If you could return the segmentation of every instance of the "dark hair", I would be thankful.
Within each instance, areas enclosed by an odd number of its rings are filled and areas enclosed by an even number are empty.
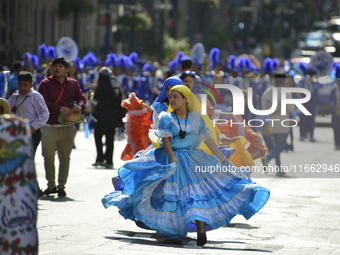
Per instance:
[[[162,102],[165,103],[163,102],[168,103],[169,102],[169,98],[166,96],[163,101],[159,101],[157,102]],[[182,97],[185,97],[182,93],[176,90],[178,93],[182,95]],[[171,87],[172,89],[173,85],[168,85],[164,87]]]
[[[22,67],[22,65],[20,61],[15,61],[15,62],[12,67],[11,72],[15,72],[19,71]]]
[[[185,94],[182,94],[180,91],[176,90],[172,90],[172,91],[176,91],[177,92],[184,98],[187,98],[183,95]],[[169,100],[167,97],[168,101],[162,101],[164,102],[168,102]]]
[[[288,78],[288,75],[286,73],[280,72],[281,73],[276,73],[274,77],[275,78]]]
[[[173,77],[173,72],[170,70],[168,70],[163,73],[165,73],[167,78],[171,77],[172,75]]]
[[[180,77],[181,80],[185,79],[188,75],[189,76],[193,78],[195,78],[195,73],[190,71],[186,71],[182,73]]]
[[[52,62],[52,66],[56,65],[57,64],[61,64],[65,66],[65,68],[68,68],[69,64],[67,60],[63,57],[59,57],[55,58]]]
[[[179,92],[180,96],[181,94],[183,98],[187,98],[183,95],[185,94],[180,93],[182,92],[176,91]]]
[[[192,67],[192,60],[190,59],[185,59],[181,61],[181,68],[184,69],[188,69]]]
[[[279,86],[285,82],[286,82],[286,81],[288,77],[289,76],[285,73],[279,72],[281,73],[276,73],[274,77],[275,81],[275,85],[276,87]]]
[[[26,71],[20,71],[18,75],[18,81],[25,81],[32,82],[33,78],[32,80],[32,74],[30,72]]]
[[[112,88],[112,84],[109,76],[105,74],[101,73],[100,73],[98,77],[97,83],[98,85],[95,91],[95,92],[94,98],[97,99],[98,98],[103,101],[102,102],[107,100],[111,100],[115,98],[114,95],[114,91]]]
[[[99,73],[98,80],[97,79],[98,86],[102,84],[111,84],[110,78],[109,75],[108,75],[104,73]]]

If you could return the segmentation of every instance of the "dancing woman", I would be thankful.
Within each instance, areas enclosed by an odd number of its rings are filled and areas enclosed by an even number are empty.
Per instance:
[[[212,124],[207,115],[200,116],[200,104],[194,94],[186,87],[182,85],[171,87],[169,101],[170,105],[167,113],[161,114],[158,129],[158,134],[162,139],[162,147],[151,150],[145,156],[137,158],[126,163],[117,171],[124,184],[124,190],[109,193],[101,200],[105,208],[113,205],[119,207],[119,213],[126,219],[141,222],[158,233],[170,237],[163,243],[181,244],[188,231],[188,225],[192,222],[196,222],[197,240],[197,245],[202,246],[206,244],[207,240],[205,230],[218,228],[229,223],[236,214],[242,214],[247,220],[260,210],[269,198],[269,190],[256,185],[249,179],[249,175],[242,175],[239,169],[234,167],[224,156],[217,147],[215,142],[212,138]],[[210,155],[198,148],[202,139],[214,155]],[[235,171],[228,171],[228,167]]]

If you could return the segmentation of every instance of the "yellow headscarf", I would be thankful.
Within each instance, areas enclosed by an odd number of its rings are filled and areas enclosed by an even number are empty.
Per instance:
[[[200,112],[201,114],[201,104],[195,95],[196,94],[193,94],[189,88],[183,85],[176,85],[170,89],[170,91],[175,90],[181,93],[188,101],[187,105],[187,109],[192,112]],[[212,132],[212,139],[214,140],[215,144],[217,144],[218,138],[217,139],[217,134],[212,122],[207,114],[202,115],[202,116],[205,122],[206,127]],[[213,154],[210,150],[205,144],[203,141],[199,146],[198,149],[202,149],[203,150],[208,154],[213,155]],[[167,112],[172,112],[174,111],[170,105],[169,106]]]

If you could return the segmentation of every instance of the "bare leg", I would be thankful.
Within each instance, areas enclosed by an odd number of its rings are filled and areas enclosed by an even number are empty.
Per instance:
[[[205,222],[201,221],[196,220],[196,223],[197,233],[204,233],[205,231],[204,227],[204,223]]]
[[[204,246],[206,244],[207,240],[207,239],[205,231],[205,222],[196,220],[197,236],[197,245],[200,246]]]

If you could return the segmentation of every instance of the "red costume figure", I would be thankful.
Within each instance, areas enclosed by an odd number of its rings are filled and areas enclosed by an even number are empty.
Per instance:
[[[143,104],[143,100],[138,99],[134,93],[130,93],[129,98],[122,101],[122,107],[128,110],[125,119],[124,117],[125,127],[125,133],[127,136],[127,144],[121,155],[121,160],[131,160],[135,155],[138,151],[146,149],[151,143],[148,134],[152,121],[150,120],[151,112],[147,110],[149,109]]]

